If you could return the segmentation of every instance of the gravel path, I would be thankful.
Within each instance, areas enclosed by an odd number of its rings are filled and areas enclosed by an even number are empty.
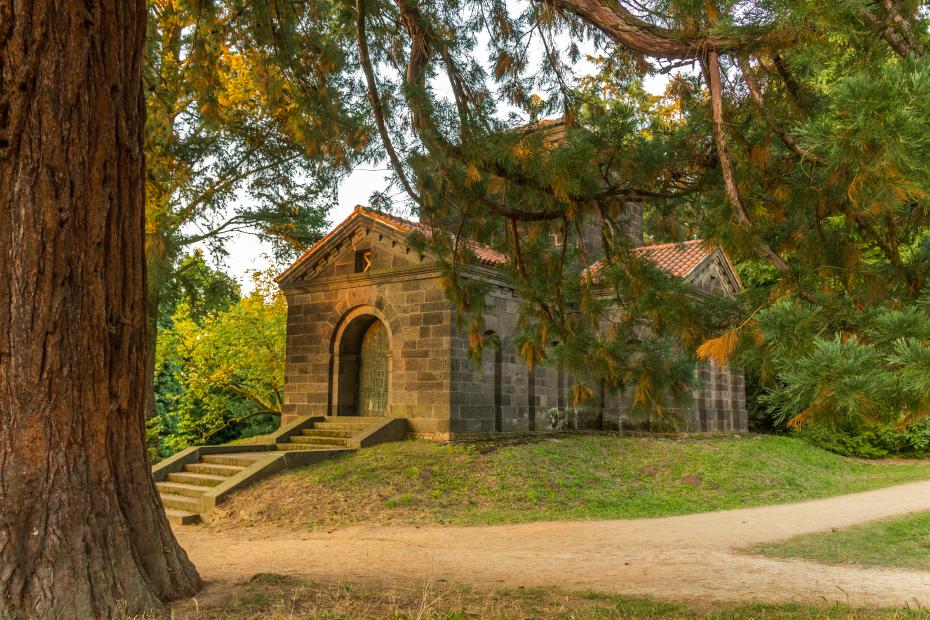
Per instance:
[[[239,580],[260,572],[300,575],[313,579],[417,583],[440,580],[483,588],[512,587],[552,587],[674,599],[744,602],[749,601],[845,602],[855,605],[896,606],[916,603],[930,608],[930,572],[833,566],[798,560],[785,560],[743,555],[740,549],[756,544],[930,509],[930,480],[850,495],[790,504],[654,519],[603,521],[561,521],[485,527],[399,526],[349,528],[327,533],[248,528],[214,532],[202,527],[177,527],[176,534],[207,581]]]

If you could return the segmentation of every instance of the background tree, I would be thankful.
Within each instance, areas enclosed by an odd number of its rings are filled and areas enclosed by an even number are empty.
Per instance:
[[[177,2],[173,0],[150,0],[144,75],[147,93],[147,238],[149,369],[153,370],[162,298],[180,275],[180,259],[195,247],[207,245],[215,256],[224,256],[227,241],[235,234],[252,234],[271,242],[276,256],[283,260],[317,240],[326,224],[326,215],[335,201],[335,184],[365,146],[358,118],[346,112],[336,90],[328,89],[325,80],[310,84],[296,76],[291,65],[282,66],[269,46],[255,42],[262,25],[247,20],[243,5],[234,0],[219,2]],[[309,42],[301,40],[306,61],[336,68],[342,62],[340,49],[308,49]],[[154,400],[150,398],[149,413],[154,414]]]
[[[287,312],[285,300],[268,274],[257,274],[256,287],[251,294],[208,313],[200,312],[187,301],[180,303],[159,336],[159,350],[156,360],[156,383],[159,387],[158,418],[152,431],[160,435],[159,447],[162,454],[166,455],[190,445],[223,443],[234,439],[271,432],[279,426],[283,400],[286,321]]]
[[[144,265],[144,99],[142,72],[147,10],[143,1],[90,0],[79,5],[39,0],[27,3],[0,1],[0,300],[0,534],[0,618],[94,618],[141,613],[165,600],[192,595],[200,586],[198,575],[171,533],[151,478],[144,429],[146,331]]]

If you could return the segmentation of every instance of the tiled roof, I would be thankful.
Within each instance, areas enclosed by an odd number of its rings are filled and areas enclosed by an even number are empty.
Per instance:
[[[431,235],[437,229],[424,223],[414,222],[392,215],[374,211],[365,207],[356,207],[372,217],[394,227],[403,232],[410,233],[415,231],[427,236]],[[466,246],[472,251],[479,262],[491,266],[498,266],[506,264],[508,260],[507,256],[482,243],[469,239],[463,239]]]
[[[716,250],[713,246],[708,247],[702,239],[689,241],[639,247],[633,251],[637,254],[647,258],[659,268],[676,277],[684,277],[697,265]]]
[[[649,260],[662,270],[673,276],[683,278],[689,275],[694,268],[707,258],[717,251],[718,247],[708,244],[703,240],[691,240],[683,242],[675,242],[634,248],[633,252]],[[598,261],[585,270],[582,277],[593,278],[604,266],[603,261]],[[733,272],[735,277],[736,273],[725,253],[722,254]]]
[[[718,249],[702,240],[691,240],[635,248],[633,252],[650,260],[659,268],[673,276],[684,278],[700,263]],[[275,279],[279,281],[301,264],[318,249],[337,231],[354,219],[364,216],[382,223],[404,234],[416,232],[428,236],[438,229],[423,223],[415,222],[389,214],[380,212],[358,205],[351,215],[310,248],[286,270]],[[472,252],[480,263],[489,266],[503,266],[509,262],[509,257],[486,245],[470,239],[464,239],[464,243]],[[605,265],[599,261],[584,271],[583,277],[588,278],[596,277],[597,272]],[[729,265],[729,258],[724,254],[724,258]],[[730,263],[731,270],[735,273]]]
[[[299,257],[290,267],[276,277],[276,281],[280,281],[306,260],[327,242],[334,233],[353,220],[364,216],[378,221],[405,234],[418,232],[426,236],[432,235],[435,228],[425,224],[411,221],[389,214],[384,213],[359,205],[351,214]],[[479,262],[489,266],[500,266],[508,263],[508,258],[503,254],[486,245],[470,239],[464,239],[466,246],[472,251]]]

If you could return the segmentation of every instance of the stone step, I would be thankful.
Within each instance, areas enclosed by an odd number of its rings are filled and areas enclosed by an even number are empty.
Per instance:
[[[320,421],[314,423],[317,424],[330,424],[334,423],[343,424],[350,424],[362,426],[366,426],[375,423],[377,419],[369,417],[343,416],[338,416],[336,417],[327,417]]]
[[[382,416],[324,416],[324,422],[338,422],[364,424],[371,424],[379,422],[382,422],[388,418]]]
[[[208,491],[209,487],[199,485],[174,482],[157,482],[156,485],[160,493],[191,497],[199,497]]]
[[[186,472],[167,473],[167,480],[171,482],[181,483],[206,487],[214,487],[228,480],[228,476],[221,476],[206,474],[198,474]]]
[[[343,447],[348,446],[348,439],[335,437],[325,437],[300,435],[302,436],[293,436],[289,438],[289,442],[307,445],[338,446]]]
[[[313,428],[320,430],[347,431],[355,433],[362,431],[369,427],[369,424],[360,424],[328,422],[316,423]]]
[[[239,466],[204,463],[197,463],[195,464],[188,464],[184,466],[184,470],[191,473],[216,475],[229,477],[237,474],[246,468]]]
[[[241,467],[248,467],[253,465],[254,463],[265,455],[261,453],[255,453],[255,455],[234,453],[235,454],[223,454],[203,455],[200,462],[210,464],[229,465]]]
[[[199,499],[166,493],[160,494],[163,505],[166,509],[173,509],[197,513],[201,510],[201,502]]]
[[[303,429],[302,434],[306,436],[329,437],[346,438],[350,438],[355,434],[351,431],[347,430],[335,430],[312,428],[310,429]]]
[[[274,445],[278,451],[305,451],[320,450],[343,449],[336,446],[314,445],[310,444],[288,443],[279,443]]]
[[[165,511],[169,523],[177,525],[188,525],[197,523],[201,520],[199,514],[182,510],[166,508]]]

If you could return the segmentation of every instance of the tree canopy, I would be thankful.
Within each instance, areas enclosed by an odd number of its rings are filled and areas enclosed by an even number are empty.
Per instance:
[[[668,394],[683,393],[681,365],[651,351],[684,349],[723,362],[741,354],[776,391],[791,381],[787,375],[763,372],[775,362],[774,310],[795,313],[794,330],[804,328],[803,314],[819,315],[817,330],[798,335],[804,340],[864,337],[872,324],[872,308],[911,308],[927,285],[928,168],[930,83],[926,4],[909,0],[817,2],[803,0],[649,1],[550,0],[546,2],[373,0],[334,0],[310,4],[272,3],[268,11],[252,6],[253,19],[269,25],[267,44],[293,52],[293,40],[325,41],[325,49],[339,49],[340,63],[311,67],[312,79],[338,86],[340,101],[358,106],[363,96],[372,112],[367,128],[381,145],[371,156],[391,161],[394,183],[420,217],[456,233],[426,240],[444,260],[449,292],[479,348],[484,291],[460,268],[474,260],[456,238],[471,237],[491,244],[510,255],[510,277],[521,298],[522,355],[531,363],[553,356],[611,389],[634,389],[638,405],[661,410]],[[723,247],[738,263],[748,289],[729,312],[703,312],[705,304],[642,262],[620,231],[632,204],[645,208],[648,239],[667,241],[699,237]],[[598,227],[607,263],[597,283],[582,277],[593,249],[551,241],[583,238],[583,226]],[[814,388],[791,419],[838,415]],[[652,96],[643,85],[657,78],[668,79],[664,94]],[[575,396],[586,397],[594,386],[580,381]],[[898,422],[919,412],[898,410]],[[605,300],[621,305],[619,316]]]
[[[164,321],[160,333],[155,364],[157,415],[149,424],[149,432],[160,439],[156,443],[161,454],[166,455],[191,445],[214,444],[273,431],[280,422],[283,398],[286,319],[286,303],[267,273],[255,273],[255,290],[241,298],[237,289],[231,297],[211,297],[204,294],[226,279],[225,274],[200,265],[202,275],[199,285],[177,303]],[[196,255],[185,259],[182,265],[199,262],[203,259]]]
[[[287,260],[322,235],[338,182],[366,148],[361,111],[342,106],[337,89],[327,89],[325,82],[307,82],[296,58],[280,63],[275,46],[256,40],[267,35],[264,24],[250,21],[241,2],[178,2],[174,0],[149,0],[144,70],[146,93],[146,250],[148,289],[149,364],[152,368],[159,320],[165,316],[162,296],[171,296],[185,276],[182,258],[196,248],[208,247],[213,255],[222,258],[233,235],[251,234],[269,242],[277,260]],[[324,68],[338,62],[341,53],[336,45],[326,49],[300,38],[301,60]]]

